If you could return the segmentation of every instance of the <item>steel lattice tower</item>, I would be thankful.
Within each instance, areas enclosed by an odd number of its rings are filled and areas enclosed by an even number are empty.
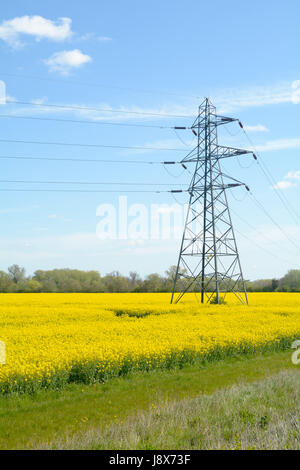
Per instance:
[[[248,303],[247,294],[244,281],[226,193],[226,189],[244,185],[248,191],[248,188],[245,184],[223,173],[220,164],[221,159],[251,153],[251,151],[227,147],[218,145],[217,130],[218,126],[239,120],[216,115],[216,110],[207,97],[199,108],[199,114],[192,126],[192,130],[197,136],[197,145],[182,161],[183,165],[187,162],[195,162],[195,170],[189,188],[190,198],[174,282],[171,303],[180,301],[184,294],[191,290],[201,293],[201,301],[220,303],[220,293],[233,292],[242,303]]]

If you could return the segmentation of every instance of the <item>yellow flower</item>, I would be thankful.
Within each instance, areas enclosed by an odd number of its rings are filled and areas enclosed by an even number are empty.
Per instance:
[[[54,385],[58,388],[64,381],[87,379],[92,381],[132,369],[151,369],[184,362],[195,356],[219,354],[231,354],[235,351],[247,352],[281,343],[285,339],[300,338],[300,294],[278,293],[249,294],[249,306],[235,303],[235,295],[228,295],[226,305],[199,305],[192,294],[187,294],[178,305],[169,305],[170,294],[1,294],[0,311],[0,340],[5,342],[7,354],[6,365],[0,365],[0,385],[3,393],[26,382],[34,382],[40,387]]]

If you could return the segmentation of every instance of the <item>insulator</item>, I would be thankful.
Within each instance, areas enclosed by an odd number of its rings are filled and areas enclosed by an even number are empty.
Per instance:
[[[238,122],[240,127],[243,129],[243,125],[239,120]]]
[[[256,161],[257,159],[257,158],[256,154],[253,153],[253,157]]]
[[[181,164],[184,169],[187,170],[187,168],[183,163]]]
[[[173,161],[165,161],[162,163],[166,165],[169,164],[174,164],[177,162]]]
[[[186,130],[186,127],[175,126],[174,129],[177,130]]]
[[[197,132],[193,129],[192,130],[193,134],[196,136],[197,136]]]
[[[184,191],[182,190],[171,190],[171,193],[181,193]]]
[[[246,185],[245,186],[246,190],[250,192],[250,188]]]

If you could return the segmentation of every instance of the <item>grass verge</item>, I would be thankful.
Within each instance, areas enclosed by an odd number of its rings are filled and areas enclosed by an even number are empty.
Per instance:
[[[292,368],[296,371],[297,367],[292,364],[289,352],[266,353],[255,356],[243,355],[235,357],[228,357],[221,361],[202,364],[187,365],[181,369],[128,373],[125,377],[112,378],[107,384],[96,383],[92,385],[70,384],[63,389],[38,390],[30,395],[13,394],[0,397],[0,449],[36,448],[38,443],[51,448],[57,442],[88,431],[96,427],[102,429],[125,420],[139,411],[147,411],[151,405],[157,406],[166,401],[197,397],[202,394],[210,394],[224,387],[261,380],[284,370]]]
[[[86,432],[63,441],[58,441],[52,445],[62,449],[93,449],[97,450],[106,449],[135,449],[142,450],[157,449],[161,450],[176,449],[198,449],[203,450],[218,449],[240,449],[244,450],[261,449],[275,450],[282,449],[300,449],[300,410],[299,403],[300,381],[300,371],[285,371],[264,380],[250,384],[237,385],[217,391],[209,395],[163,403],[159,406],[152,405],[148,411],[138,413],[123,422],[109,426],[105,429],[94,428]]]

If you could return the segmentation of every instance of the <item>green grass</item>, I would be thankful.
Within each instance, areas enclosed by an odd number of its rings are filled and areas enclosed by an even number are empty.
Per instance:
[[[166,400],[177,400],[197,397],[202,394],[210,394],[222,388],[242,383],[247,383],[266,378],[284,370],[292,368],[297,369],[291,362],[291,352],[277,352],[252,356],[242,355],[235,358],[228,358],[221,361],[204,365],[197,364],[178,369],[147,372],[130,373],[124,377],[114,378],[103,384],[98,383],[93,385],[71,384],[60,390],[40,390],[31,395],[26,394],[22,395],[13,394],[0,397],[0,449],[7,449],[36,448],[38,442],[51,446],[59,440],[86,432],[97,427],[105,428],[126,419],[142,410],[147,411],[152,404],[158,406]]]
[[[181,400],[165,401],[158,406],[152,405],[148,411],[139,412],[125,420],[104,428],[95,428],[63,440],[57,440],[51,447],[65,449],[91,449],[96,450],[109,449],[128,450],[132,449],[145,450],[152,449],[167,450],[198,449],[202,450],[219,449],[266,449],[270,450],[287,449],[300,450],[300,409],[299,405],[300,381],[300,371],[290,371],[281,372],[272,377],[248,384],[236,385],[230,388],[224,388],[213,393],[201,395],[197,398],[186,398]]]

